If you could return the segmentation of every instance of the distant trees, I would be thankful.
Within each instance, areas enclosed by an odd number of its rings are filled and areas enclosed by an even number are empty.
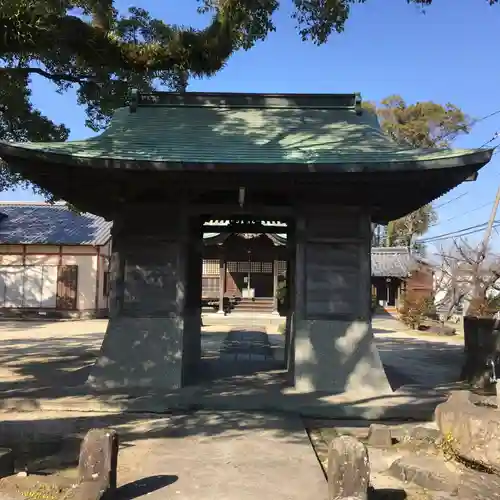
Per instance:
[[[439,255],[440,261],[435,273],[435,287],[436,307],[441,310],[446,321],[461,308],[468,305],[467,315],[488,316],[500,311],[500,257],[483,251],[482,245],[475,247],[468,244],[464,239],[454,241],[448,249],[442,249]]]
[[[443,148],[450,147],[452,142],[458,135],[469,133],[471,126],[471,119],[458,107],[450,103],[443,105],[430,101],[407,104],[400,95],[392,95],[382,100],[379,104],[368,102],[365,106],[376,113],[383,129],[394,141],[403,146],[414,148]],[[391,222],[384,228],[375,228],[373,244],[379,246],[404,246],[422,251],[423,247],[415,242],[416,237],[423,235],[431,226],[437,222],[437,214],[431,205],[427,205],[402,218]]]

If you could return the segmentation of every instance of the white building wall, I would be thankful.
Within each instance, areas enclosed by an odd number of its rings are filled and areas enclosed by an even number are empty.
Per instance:
[[[78,265],[77,302],[77,309],[81,311],[96,311],[96,292],[98,263],[98,252],[100,261],[99,270],[97,304],[99,309],[107,309],[108,300],[104,293],[104,276],[108,269],[108,260],[110,253],[110,242],[98,249],[91,246],[22,245],[0,245],[0,307],[12,307],[55,308],[57,292],[57,270],[59,265]]]

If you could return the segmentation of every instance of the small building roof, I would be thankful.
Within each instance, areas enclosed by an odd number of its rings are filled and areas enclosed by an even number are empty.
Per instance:
[[[429,265],[423,258],[413,253],[407,247],[373,247],[371,251],[371,274],[375,277],[384,277],[405,278],[409,276],[412,272],[418,268],[420,264]]]
[[[97,246],[106,244],[110,238],[112,223],[100,217],[90,214],[78,214],[72,211],[62,204],[32,203],[0,203],[0,244],[18,244],[87,245],[93,245]]]

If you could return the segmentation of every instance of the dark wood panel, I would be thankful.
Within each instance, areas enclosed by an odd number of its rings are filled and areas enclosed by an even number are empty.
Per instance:
[[[306,263],[305,268],[305,296],[306,314],[309,319],[353,319],[358,317],[361,311],[360,282],[360,273],[359,269],[360,257],[360,246],[350,245],[314,244],[310,243],[306,245],[305,254]]]
[[[178,311],[177,296],[177,287],[179,283],[176,266],[172,264],[161,265],[152,265],[146,266],[134,264],[126,264],[125,268],[124,291],[124,298],[123,311],[126,313],[140,313],[149,314],[174,313]]]
[[[144,314],[151,315],[176,314],[183,305],[178,302],[178,291],[181,296],[183,291],[178,288],[183,286],[184,278],[182,271],[183,267],[179,265],[179,244],[172,244],[153,247],[143,247],[142,251],[135,252],[129,247],[125,248],[125,259],[123,301],[123,311],[127,314]]]
[[[362,237],[361,224],[361,214],[354,212],[347,212],[338,214],[334,212],[330,214],[322,214],[311,216],[308,221],[307,226],[307,235],[308,239],[334,238],[345,239],[352,238],[354,239]]]
[[[326,268],[345,268],[358,269],[359,267],[360,246],[352,244],[323,244],[309,243],[306,247],[306,258],[308,263],[312,263],[315,267]]]

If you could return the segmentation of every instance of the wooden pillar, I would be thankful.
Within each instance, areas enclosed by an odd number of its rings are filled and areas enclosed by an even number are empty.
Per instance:
[[[273,307],[272,314],[279,314],[278,309],[278,300],[277,296],[278,288],[278,262],[277,260],[273,260]]]
[[[226,265],[225,256],[223,252],[222,248],[220,249],[219,264],[219,307],[218,314],[225,314],[224,305],[225,285],[226,269]]]

